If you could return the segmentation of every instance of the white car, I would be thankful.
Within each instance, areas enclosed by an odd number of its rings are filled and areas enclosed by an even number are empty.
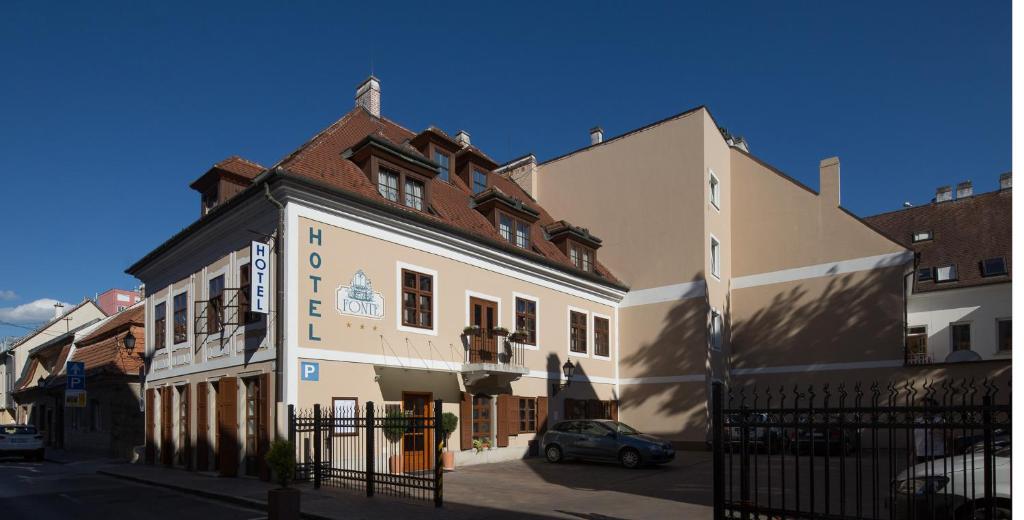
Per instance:
[[[893,482],[893,496],[889,499],[896,518],[917,518],[988,519],[985,505],[984,458],[982,449],[970,449],[965,453],[918,464],[900,473]],[[1011,459],[1010,444],[1008,440],[997,444],[993,448],[993,474],[994,514],[992,519],[1011,519]]]
[[[28,460],[42,461],[44,457],[44,447],[43,436],[39,434],[35,426],[29,425],[5,424],[0,426],[0,457],[23,456]]]

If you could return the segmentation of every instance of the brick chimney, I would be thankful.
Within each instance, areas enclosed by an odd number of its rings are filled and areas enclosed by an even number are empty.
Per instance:
[[[819,196],[822,202],[834,207],[840,206],[840,163],[838,157],[830,157],[820,161],[819,168]]]
[[[1000,190],[1010,189],[1012,186],[1012,173],[1008,172],[1000,175],[999,180],[999,184]]]
[[[355,99],[356,106],[360,106],[366,109],[374,117],[379,118],[381,114],[380,83],[378,79],[372,75],[357,87]]]
[[[463,147],[469,146],[471,142],[470,141],[470,135],[467,131],[463,130],[459,130],[455,136],[455,140]]]
[[[965,181],[958,184],[956,190],[956,198],[959,199],[970,197],[973,195],[973,189],[971,181]]]
[[[599,144],[599,143],[603,142],[603,130],[600,126],[596,126],[590,129],[590,137],[591,145]]]
[[[944,202],[952,200],[952,188],[949,186],[941,186],[937,188],[935,198],[935,202]]]

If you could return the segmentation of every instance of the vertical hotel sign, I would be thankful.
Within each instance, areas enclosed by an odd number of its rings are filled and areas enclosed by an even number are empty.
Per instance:
[[[250,302],[250,312],[264,314],[268,314],[269,288],[269,248],[267,244],[262,243],[255,241],[251,241],[251,280],[249,300]]]

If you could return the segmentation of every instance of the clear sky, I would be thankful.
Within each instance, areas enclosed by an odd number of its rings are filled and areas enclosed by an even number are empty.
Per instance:
[[[723,2],[659,4],[584,2],[462,2],[194,2],[48,2],[7,0],[0,5],[0,145],[4,231],[0,240],[0,321],[32,326],[53,312],[47,299],[75,302],[114,286],[131,287],[138,283],[122,270],[198,217],[198,195],[186,186],[214,163],[234,153],[269,166],[351,108],[356,85],[372,71],[381,79],[383,114],[414,130],[433,124],[449,131],[468,129],[474,142],[501,162],[531,151],[543,160],[588,144],[588,128],[601,124],[608,138],[703,103],[729,131],[746,137],[754,154],[816,189],[818,160],[835,154],[842,158],[843,205],[862,216],[897,208],[905,201],[927,203],[937,186],[972,179],[979,192],[996,188],[998,174],[1011,168],[1011,2]],[[0,324],[0,336],[23,334],[24,329]]]

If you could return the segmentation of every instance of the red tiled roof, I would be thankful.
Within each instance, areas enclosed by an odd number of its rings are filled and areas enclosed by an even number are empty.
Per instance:
[[[251,179],[255,178],[260,173],[266,169],[259,164],[237,156],[231,156],[226,159],[215,164],[213,167]]]
[[[436,214],[420,212],[383,198],[360,167],[341,155],[372,133],[418,157],[423,156],[408,143],[416,134],[384,117],[376,118],[360,107],[356,107],[282,160],[276,165],[290,173],[328,184],[341,190],[376,200],[398,209],[442,222],[485,239],[503,241],[494,225],[483,215],[471,207],[472,192],[458,176],[450,175],[450,182],[433,179],[431,207]],[[489,184],[537,211],[540,216],[536,225],[531,226],[532,253],[567,267],[574,268],[568,257],[556,246],[545,239],[543,228],[555,220],[516,183],[500,175],[489,174]],[[597,274],[613,283],[620,283],[604,266],[598,263]],[[490,159],[474,147],[472,151]]]
[[[1012,226],[1011,222],[1012,190],[1007,189],[944,202],[932,203],[868,217],[864,220],[895,241],[914,251],[919,257],[919,268],[931,268],[954,264],[957,268],[958,280],[953,282],[917,281],[915,276],[915,293],[1008,282],[1012,273]],[[1008,274],[1002,276],[982,277],[980,261],[994,257],[1004,257]],[[930,231],[934,235],[931,240],[913,242],[914,232]]]
[[[123,338],[132,326],[140,327],[144,326],[145,308],[144,304],[138,304],[114,316],[83,339],[79,340],[74,355],[74,361],[84,362],[86,374],[102,371],[112,371],[135,376],[142,364],[142,355],[145,351],[144,334],[135,333],[136,343],[133,352],[126,352],[123,346]]]

